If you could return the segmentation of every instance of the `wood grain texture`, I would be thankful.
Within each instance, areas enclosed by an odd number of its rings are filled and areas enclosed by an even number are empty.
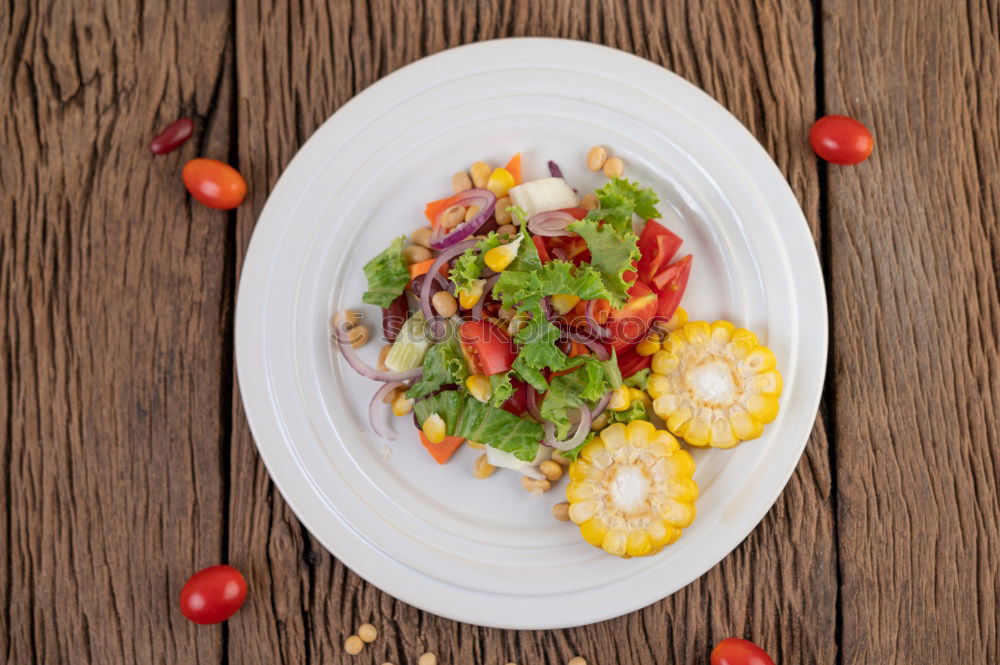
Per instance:
[[[230,545],[233,562],[248,572],[254,586],[253,608],[230,621],[230,659],[240,663],[415,663],[417,655],[430,649],[448,664],[563,663],[578,653],[593,663],[703,662],[714,642],[733,633],[755,638],[785,662],[834,663],[837,589],[829,451],[822,425],[817,425],[802,463],[778,504],[748,541],[704,578],[665,601],[621,619],[567,631],[511,632],[462,625],[420,612],[371,587],[330,556],[306,533],[271,485],[254,449],[238,399],[234,399],[231,487]],[[760,3],[399,2],[298,2],[287,7],[240,0],[236,5],[239,165],[250,182],[253,203],[239,209],[237,241],[241,258],[266,195],[298,147],[338,107],[369,84],[414,59],[461,43],[506,36],[539,35],[586,39],[631,51],[668,67],[705,88],[744,121],[771,152],[794,187],[816,233],[819,229],[818,169],[802,138],[816,111],[812,11],[809,3]],[[384,636],[357,659],[346,655],[340,645],[365,620],[376,623]]]
[[[1000,152],[1000,14],[996,3],[883,3],[837,1],[824,2],[823,37],[826,111],[851,114],[875,128],[876,148],[873,158],[856,168],[829,168],[830,263],[834,313],[838,503],[843,610],[843,663],[913,663],[930,656],[942,663],[997,662],[1000,580],[1000,424],[1000,297],[997,283],[1000,267],[998,156]]]
[[[0,424],[2,455],[0,533],[0,663],[218,663],[225,647],[220,631],[200,631],[178,614],[176,598],[187,574],[224,556],[226,464],[219,454],[225,434],[220,403],[230,404],[228,327],[232,276],[227,268],[227,217],[184,201],[179,165],[197,153],[226,157],[230,138],[232,53],[228,3],[173,3],[173,10],[151,5],[143,12],[133,3],[8,3],[0,12],[0,85],[13,105],[0,116],[0,308],[3,324],[0,358]],[[154,159],[145,146],[152,135],[182,112],[196,117],[200,137],[175,154]],[[203,45],[197,54],[188,48],[191,39]]]

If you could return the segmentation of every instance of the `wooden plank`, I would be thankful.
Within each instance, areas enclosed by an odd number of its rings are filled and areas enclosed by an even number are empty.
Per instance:
[[[843,579],[843,663],[911,663],[928,659],[951,663],[994,663],[998,652],[1000,543],[1000,349],[996,340],[1000,325],[998,214],[1000,210],[1000,182],[997,177],[1000,148],[1000,9],[996,2],[942,3],[829,2],[824,3],[823,33],[826,112],[852,114],[873,129],[877,144],[872,158],[857,167],[829,167],[829,187],[835,353],[839,553]]]
[[[782,662],[834,663],[836,656],[836,573],[829,452],[822,424],[817,426],[803,460],[782,498],[758,529],[733,555],[695,584],[648,609],[617,620],[579,629],[538,633],[491,630],[458,624],[418,611],[372,588],[332,558],[305,532],[275,490],[258,460],[237,398],[233,422],[231,548],[234,563],[244,568],[255,586],[252,612],[242,612],[230,622],[230,659],[240,663],[356,663],[342,651],[341,643],[363,620],[376,622],[383,636],[364,655],[366,662],[412,663],[426,648],[438,653],[442,663],[563,663],[578,653],[594,663],[704,662],[714,641],[735,634],[759,640]],[[366,85],[418,57],[461,43],[502,36],[546,35],[588,39],[639,53],[702,85],[746,123],[772,153],[796,190],[815,231],[819,223],[817,170],[802,138],[815,113],[813,18],[808,2],[692,3],[561,2],[305,2],[276,6],[237,0],[237,48],[240,166],[250,181],[252,203],[239,209],[238,244],[241,258],[266,195],[297,148],[322,121]]]
[[[0,520],[0,661],[8,663],[217,663],[223,655],[222,630],[196,627],[179,615],[176,598],[187,574],[224,558],[226,460],[219,453],[230,399],[228,337],[230,271],[226,268],[229,216],[188,202],[178,175],[183,161],[199,154],[226,158],[231,116],[229,3],[160,3],[9,3],[0,14],[0,85],[13,103],[0,118],[0,321],[0,445],[3,463]],[[154,158],[145,146],[153,134],[182,113],[196,117],[199,136],[173,155]]]

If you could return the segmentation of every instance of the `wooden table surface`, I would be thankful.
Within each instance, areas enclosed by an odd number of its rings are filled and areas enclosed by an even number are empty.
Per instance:
[[[998,663],[1000,568],[1000,237],[1000,4],[995,0],[752,0],[493,2],[176,0],[165,2],[16,0],[0,9],[0,87],[13,96],[0,121],[0,302],[3,324],[0,358],[0,497],[0,661],[7,663],[411,664],[428,649],[445,665],[562,664],[577,653],[597,665],[705,664],[712,644],[730,634],[752,638],[786,664]],[[365,86],[415,59],[461,43],[517,35],[557,36],[606,43],[660,63],[705,89],[750,128],[786,174],[814,232],[830,295],[831,353],[822,407],[803,459],[777,504],[747,540],[705,576],[661,603],[613,621],[564,631],[514,632],[462,625],[418,611],[374,589],[326,553],[299,523],[272,485],[253,445],[234,380],[232,339],[235,286],[256,218],[283,168],[319,124]],[[188,574],[221,561],[242,569],[252,589],[246,606],[224,626],[198,627],[179,615],[176,598]],[[214,212],[185,197],[178,176],[182,163],[195,156],[217,157],[238,167],[250,183],[249,199],[233,213]],[[858,167],[818,163],[804,141],[812,120],[826,113],[849,113],[874,129],[876,152]],[[148,138],[181,114],[195,118],[197,136],[169,157],[151,157]],[[365,619],[377,623],[383,636],[360,657],[345,655],[341,642]]]

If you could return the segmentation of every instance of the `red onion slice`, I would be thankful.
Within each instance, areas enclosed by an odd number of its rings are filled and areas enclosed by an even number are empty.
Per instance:
[[[555,210],[539,213],[532,216],[528,221],[528,228],[530,232],[536,235],[548,237],[570,236],[575,234],[567,230],[567,226],[578,221],[568,212],[564,210]]]
[[[609,352],[595,335],[582,332],[567,326],[561,328],[566,336],[573,341],[583,344],[589,348],[601,361],[605,361],[609,360],[610,356]]]
[[[613,395],[613,389],[605,393],[605,394],[591,410],[591,416],[592,420],[595,420],[603,414],[611,400]]]
[[[431,304],[431,285],[436,281],[425,277],[421,283],[419,295],[421,310],[426,320],[430,323],[431,329],[436,336],[442,334],[443,325],[439,326]],[[432,275],[437,275],[440,267],[450,260],[472,247],[478,242],[474,239],[467,239],[439,253],[427,274]]]
[[[564,178],[563,174],[558,164],[554,161],[550,160],[547,164],[551,177],[556,178]]]
[[[547,422],[541,415],[537,403],[537,391],[528,383],[526,393],[526,406],[529,413],[537,422],[542,423]]]
[[[384,438],[391,441],[397,440],[396,434],[387,423],[384,418],[379,418],[379,411],[380,407],[384,407],[382,401],[389,393],[397,388],[405,386],[403,382],[390,382],[383,385],[374,395],[369,406],[369,417],[370,423],[375,433]]]
[[[367,378],[386,382],[415,380],[422,375],[424,369],[420,368],[401,372],[384,372],[371,367],[362,360],[351,345],[348,331],[345,326],[335,327],[335,338],[339,348],[347,363],[357,372]]]
[[[570,439],[563,441],[557,439],[555,435],[555,425],[550,422],[546,422],[544,426],[545,436],[544,443],[559,451],[566,451],[571,450],[582,443],[586,438],[592,422],[590,409],[585,406],[579,407],[580,419],[575,434]]]
[[[460,242],[480,229],[493,215],[496,203],[496,196],[490,191],[486,189],[470,189],[456,195],[451,206],[460,205],[467,208],[473,206],[478,206],[478,212],[473,219],[460,224],[446,234],[443,234],[440,224],[436,224],[435,232],[431,239],[430,245],[433,249],[444,250]]]

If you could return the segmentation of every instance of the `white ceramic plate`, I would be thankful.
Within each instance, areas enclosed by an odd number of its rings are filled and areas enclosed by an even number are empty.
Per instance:
[[[621,615],[657,601],[699,577],[743,540],[771,507],[795,467],[811,429],[819,401],[827,353],[825,293],[815,248],[798,204],[770,157],[736,119],[699,89],[654,64],[616,50],[585,43],[546,39],[520,39],[476,44],[437,54],[394,72],[347,103],[317,131],[291,162],[268,200],[255,230],[241,279],[236,320],[236,351],[241,392],[259,451],[282,494],[306,526],[336,557],[377,587],[419,608],[460,621],[495,627],[538,629],[581,625]],[[524,493],[514,472],[499,472],[485,482],[471,477],[475,450],[464,449],[441,467],[422,449],[408,419],[394,419],[400,438],[388,447],[367,425],[367,404],[378,384],[358,376],[335,354],[328,337],[330,314],[344,307],[363,310],[377,331],[378,311],[359,302],[364,288],[362,265],[396,237],[423,224],[423,203],[450,193],[450,175],[480,158],[497,165],[521,151],[526,179],[547,175],[546,160],[557,160],[571,184],[591,190],[601,179],[583,168],[585,153],[600,143],[625,160],[627,176],[652,185],[664,200],[664,213],[696,259],[683,304],[694,320],[726,318],[752,329],[773,349],[785,379],[780,415],[761,438],[730,451],[694,451],[700,495],[696,522],[662,555],[622,561],[582,542],[575,527],[552,520],[551,505],[563,499],[559,490],[539,498]],[[378,343],[363,350],[374,366]]]

